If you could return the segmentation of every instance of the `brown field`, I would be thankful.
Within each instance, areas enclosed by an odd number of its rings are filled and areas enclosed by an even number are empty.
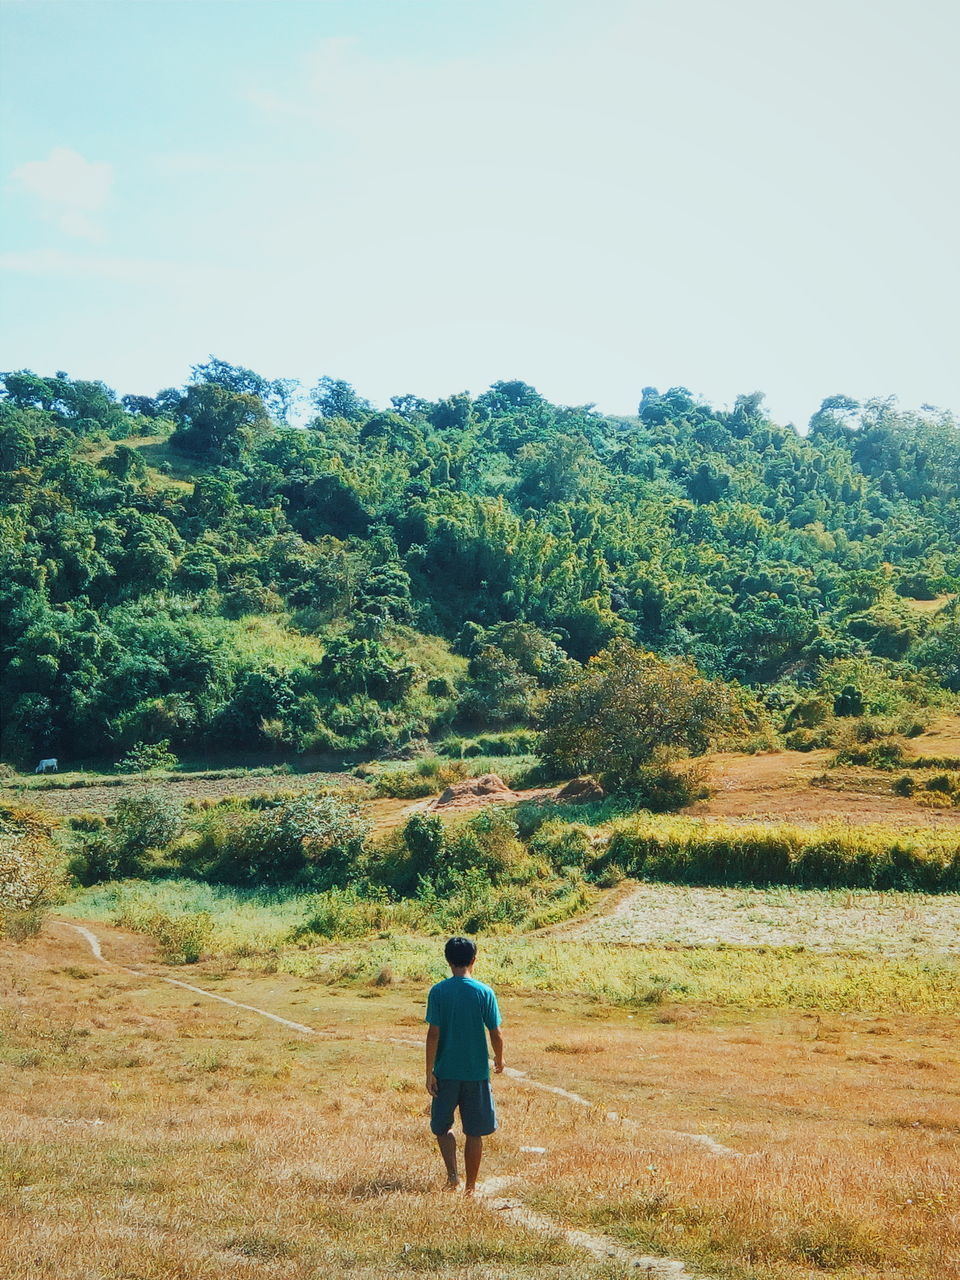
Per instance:
[[[135,975],[99,962],[68,927],[51,923],[37,940],[0,944],[0,1115],[5,1141],[0,1163],[0,1253],[6,1280],[204,1280],[220,1276],[289,1280],[344,1275],[380,1280],[410,1274],[474,1280],[610,1279],[638,1272],[615,1260],[598,1261],[553,1237],[440,1191],[440,1165],[427,1133],[419,1046],[422,1033],[422,985],[334,985],[285,974],[232,971],[221,962],[165,971],[140,938],[97,924],[108,960],[149,962],[149,973]],[[497,1083],[502,1131],[487,1144],[483,1176],[509,1180],[509,1195],[556,1222],[601,1231],[636,1250],[685,1260],[692,1274],[726,1280],[855,1280],[943,1280],[960,1275],[960,1084],[956,1019],[921,1013],[819,1014],[780,1009],[749,1013],[688,1004],[614,1009],[579,997],[505,991],[503,997],[508,1064],[531,1075]],[[307,1024],[323,1034],[312,1037],[158,981],[164,973]],[[530,1087],[533,1080],[577,1093],[583,1104]]]
[[[145,787],[159,786],[182,802],[201,800],[217,800],[280,791],[301,792],[339,784],[355,784],[356,780],[349,775],[326,772],[311,772],[299,774],[280,773],[256,776],[237,776],[213,779],[189,775],[153,780],[147,776],[126,779],[121,776],[121,784],[86,785],[78,788],[0,788],[0,800],[11,803],[27,802],[41,806],[62,817],[67,817],[80,813],[106,813],[123,794]]]
[[[907,743],[907,755],[960,758],[960,716],[941,715],[928,731]]]
[[[683,810],[688,815],[711,818],[783,821],[805,824],[844,820],[860,824],[884,824],[895,828],[920,826],[941,829],[960,829],[960,809],[925,809],[910,798],[893,795],[890,787],[897,774],[868,768],[828,768],[835,751],[819,750],[806,753],[786,751],[748,756],[740,754],[715,754],[705,758],[714,795]],[[940,747],[934,748],[934,735],[924,735],[910,744],[925,754],[947,754]]]
[[[858,823],[887,825],[895,829],[923,827],[945,830],[960,830],[960,808],[931,809],[910,798],[893,795],[891,788],[896,773],[864,767],[830,767],[833,749],[807,752],[783,751],[757,754],[715,753],[704,758],[714,795],[685,809],[684,814],[711,819],[788,822],[804,825],[842,820]],[[244,796],[273,791],[300,791],[340,784],[355,786],[358,780],[345,773],[314,772],[297,774],[207,779],[187,775],[158,782],[183,801]],[[0,800],[29,800],[65,817],[84,812],[107,812],[123,792],[119,786],[103,784],[72,789],[0,789]],[[906,742],[907,757],[960,757],[960,716],[941,715],[927,732]],[[378,831],[398,825],[411,810],[428,807],[430,798],[419,801],[378,798],[363,802]],[[461,805],[459,812],[482,808],[488,801],[481,797]],[[517,792],[521,798],[538,798],[544,791]],[[125,785],[144,785],[140,780]]]

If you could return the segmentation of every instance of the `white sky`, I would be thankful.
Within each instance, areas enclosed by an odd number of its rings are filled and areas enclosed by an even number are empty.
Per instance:
[[[686,385],[719,405],[759,388],[776,418],[803,424],[826,394],[888,395],[960,409],[957,244],[958,5],[950,0],[443,0],[72,0],[2,4],[4,125],[3,366],[103,378],[125,393],[179,383],[209,352],[272,376],[344,376],[377,402],[407,390],[432,397],[520,376],[552,399],[633,413],[643,385]]]

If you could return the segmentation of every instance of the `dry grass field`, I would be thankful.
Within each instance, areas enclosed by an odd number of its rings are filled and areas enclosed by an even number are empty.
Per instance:
[[[427,1133],[419,1044],[425,983],[345,978],[317,965],[313,977],[230,967],[223,961],[164,970],[141,938],[98,924],[107,960],[148,963],[138,975],[99,962],[70,928],[50,922],[37,940],[0,946],[0,1103],[4,1140],[0,1168],[0,1255],[7,1280],[185,1280],[427,1275],[462,1280],[610,1279],[638,1272],[617,1259],[597,1260],[553,1235],[533,1232],[502,1213],[441,1193],[440,1163]],[[690,1274],[732,1280],[865,1280],[943,1280],[960,1275],[960,1086],[956,1018],[917,998],[897,1002],[878,981],[869,1013],[804,1012],[785,1006],[749,1011],[706,1003],[619,1004],[528,988],[502,991],[508,1064],[530,1076],[499,1080],[501,1132],[487,1144],[483,1176],[509,1181],[510,1196],[556,1222],[600,1231],[637,1251],[685,1260]],[[321,1034],[309,1036],[158,980],[163,973],[303,1023]],[[534,1081],[575,1092],[580,1102],[532,1087]]]
[[[717,887],[645,883],[622,893],[611,907],[589,919],[553,927],[552,935],[610,942],[745,946],[800,947],[820,953],[851,952],[889,956],[960,955],[960,895],[854,890],[811,891],[787,888]]]

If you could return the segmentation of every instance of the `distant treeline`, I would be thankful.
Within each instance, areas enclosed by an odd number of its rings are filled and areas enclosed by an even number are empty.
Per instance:
[[[772,709],[787,710],[813,686],[829,687],[854,668],[876,673],[925,699],[960,687],[960,611],[923,605],[960,590],[960,430],[947,413],[903,413],[893,402],[826,399],[804,435],[769,421],[760,394],[740,396],[731,412],[714,409],[681,388],[643,390],[637,416],[619,418],[550,403],[523,381],[498,382],[476,399],[462,393],[437,402],[397,395],[387,411],[375,409],[347,383],[324,377],[310,393],[312,415],[304,427],[287,425],[298,386],[213,359],[195,368],[189,386],[120,400],[104,384],[18,372],[4,375],[0,413],[3,756],[23,765],[40,756],[117,758],[136,743],[169,740],[175,750],[383,750],[448,729],[473,733],[534,724],[544,695],[619,636],[663,655],[686,654],[708,675],[753,685]]]

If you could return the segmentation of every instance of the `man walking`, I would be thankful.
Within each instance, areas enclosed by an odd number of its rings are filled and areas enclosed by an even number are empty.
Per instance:
[[[474,1194],[482,1156],[483,1138],[498,1128],[491,1086],[486,1031],[494,1053],[494,1069],[497,1074],[503,1071],[503,1044],[500,1015],[494,990],[471,977],[477,953],[476,944],[465,936],[448,939],[443,951],[453,976],[434,985],[429,992],[425,1019],[429,1026],[426,1039],[426,1088],[431,1097],[431,1130],[437,1139],[446,1169],[448,1189],[455,1190],[459,1185],[456,1138],[451,1131],[455,1111],[458,1107],[464,1135],[465,1194]]]

